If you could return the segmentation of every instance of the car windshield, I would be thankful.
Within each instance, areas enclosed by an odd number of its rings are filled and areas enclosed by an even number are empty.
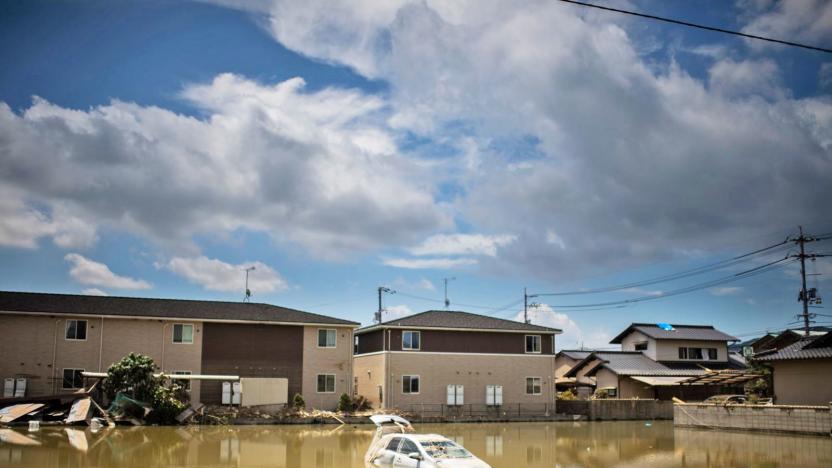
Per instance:
[[[449,440],[430,440],[428,441],[422,441],[421,444],[429,456],[435,459],[470,458],[473,455],[464,448]]]

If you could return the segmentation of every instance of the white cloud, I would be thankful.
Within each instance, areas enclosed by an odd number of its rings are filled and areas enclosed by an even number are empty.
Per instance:
[[[556,336],[556,349],[573,349],[581,347],[590,348],[600,348],[609,347],[610,336],[600,325],[593,326],[593,332],[585,334],[579,325],[571,318],[567,314],[555,311],[548,304],[542,304],[537,307],[529,308],[528,315],[531,323],[537,325],[560,329],[564,332]],[[521,309],[513,319],[522,322],[524,318],[524,314]]]
[[[386,307],[385,311],[383,314],[383,321],[386,322],[407,316],[415,314],[407,305],[401,304],[402,305],[397,305]]]
[[[495,257],[499,248],[510,244],[516,240],[516,236],[510,235],[455,234],[440,234],[434,235],[426,239],[419,245],[408,249],[411,254],[419,256],[432,255],[483,255]]]
[[[647,290],[642,288],[634,287],[626,288],[621,290],[620,292],[630,293],[645,296],[657,297],[662,296],[664,292],[660,290]]]
[[[382,260],[383,264],[399,268],[412,269],[453,269],[477,264],[477,260],[468,258],[442,258],[420,259],[396,258],[386,258]]]
[[[3,165],[0,181],[15,196],[0,205],[0,211],[15,218],[0,220],[0,243],[33,248],[38,237],[51,234],[64,247],[94,242],[96,227],[104,226],[196,254],[194,235],[224,236],[239,229],[267,232],[278,241],[296,243],[317,257],[341,258],[379,246],[411,244],[429,233],[449,226],[450,216],[434,203],[431,186],[418,181],[429,180],[422,165],[397,153],[395,137],[383,122],[387,113],[383,100],[351,90],[326,89],[304,92],[304,80],[296,78],[274,85],[264,85],[225,73],[207,84],[187,86],[181,94],[206,117],[199,120],[162,109],[116,101],[84,111],[67,109],[37,98],[20,116],[0,102],[0,136]],[[32,206],[46,207],[53,216],[35,210]]]
[[[93,261],[77,253],[71,253],[64,256],[65,260],[71,263],[70,276],[81,284],[115,289],[130,290],[150,289],[152,285],[146,281],[118,275],[112,272],[107,265]]]
[[[558,247],[562,250],[566,250],[566,245],[563,239],[553,230],[550,229],[546,231],[546,243],[554,245]]]
[[[771,59],[735,61],[727,59],[716,62],[709,70],[709,84],[711,89],[720,94],[730,98],[738,97],[761,96],[772,99],[782,99],[788,96],[789,92],[783,87],[779,69],[776,63]]]
[[[256,268],[249,273],[249,288],[253,294],[279,292],[288,288],[288,284],[276,270],[261,262],[247,262],[235,265],[224,262],[217,259],[210,259],[204,256],[190,258],[176,257],[171,259],[165,266],[171,271],[185,278],[192,283],[197,284],[209,290],[228,292],[238,291],[242,294],[245,289],[245,269],[251,267]]]
[[[812,45],[822,46],[832,38],[832,3],[827,0],[801,0],[795,1],[761,2],[750,6],[751,17],[749,23],[741,30],[745,33],[795,42],[803,42]],[[776,46],[775,44],[752,39],[748,39],[746,43],[757,50]]]
[[[735,295],[743,291],[743,287],[715,287],[708,290],[711,295],[718,296],[724,296]]]
[[[83,295],[104,296],[108,296],[108,294],[104,291],[100,289],[96,288],[86,288],[81,291]]]
[[[421,278],[415,281],[411,282],[401,277],[398,277],[393,281],[393,285],[398,288],[405,290],[412,289],[418,289],[432,291],[436,289],[434,284],[429,280],[425,278]]]

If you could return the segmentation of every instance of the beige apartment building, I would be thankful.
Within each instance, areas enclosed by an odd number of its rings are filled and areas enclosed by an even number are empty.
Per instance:
[[[355,393],[367,397],[376,408],[392,408],[409,409],[421,405],[443,405],[448,406],[479,405],[496,407],[520,403],[552,408],[554,404],[555,336],[561,330],[457,311],[428,311],[356,330],[354,364]]]
[[[14,379],[13,395],[36,396],[76,391],[84,384],[81,371],[105,372],[109,366],[131,352],[149,355],[165,374],[224,375],[288,379],[288,400],[296,393],[302,394],[310,407],[334,409],[341,393],[350,393],[352,386],[351,360],[354,322],[267,304],[8,292],[0,292],[0,329],[4,335],[0,343],[0,380]],[[188,383],[192,402],[221,404],[222,382],[193,380]]]

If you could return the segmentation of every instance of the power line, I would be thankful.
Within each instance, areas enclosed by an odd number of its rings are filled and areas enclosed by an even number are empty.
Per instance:
[[[610,7],[595,4],[572,0],[560,0],[561,2],[609,11],[624,14],[665,22],[700,29],[728,34],[785,45],[828,53],[832,53],[832,49],[825,48],[798,43],[755,35],[740,32],[721,28],[703,25],[675,19],[663,17]]]
[[[652,285],[684,278],[722,269],[747,261],[754,256],[777,248],[787,244],[791,241],[787,239],[782,242],[778,243],[747,253],[732,258],[671,274],[635,282],[618,285],[585,290],[572,291],[548,293],[537,293],[528,295],[529,298],[545,296],[557,296],[582,295],[612,292]]]

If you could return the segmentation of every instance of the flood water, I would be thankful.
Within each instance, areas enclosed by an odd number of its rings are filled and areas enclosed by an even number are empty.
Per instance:
[[[746,467],[832,466],[832,438],[724,432],[674,428],[671,421],[657,422],[612,422],[413,425],[417,432],[442,434],[457,441],[494,467],[574,467],[709,466]],[[363,456],[372,438],[372,425],[357,426],[242,426],[105,428],[94,434],[90,429],[42,428],[39,432],[29,433],[25,428],[0,430],[0,465],[43,468],[64,467],[148,467],[152,466],[195,467],[363,467]]]

